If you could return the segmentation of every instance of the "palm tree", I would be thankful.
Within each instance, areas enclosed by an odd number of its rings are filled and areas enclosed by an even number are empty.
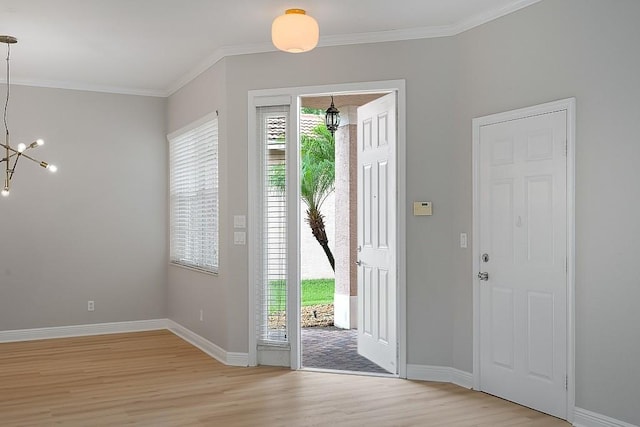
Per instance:
[[[333,255],[329,246],[324,221],[324,216],[321,212],[322,205],[328,196],[334,191],[335,175],[335,141],[333,135],[329,132],[324,124],[320,124],[313,129],[313,136],[301,135],[301,197],[307,208],[307,216],[306,220],[310,227],[313,235],[322,248],[333,270],[335,271],[335,264]]]
[[[335,141],[333,135],[329,132],[324,124],[320,124],[312,130],[312,135],[301,135],[301,161],[300,190],[301,198],[307,207],[306,214],[306,221],[309,225],[313,235],[322,248],[333,270],[335,271],[335,264],[333,255],[329,246],[329,241],[325,229],[324,216],[321,212],[322,205],[334,189],[335,177]],[[273,167],[271,174],[271,184],[283,191],[285,183],[285,170],[284,165],[278,165]]]

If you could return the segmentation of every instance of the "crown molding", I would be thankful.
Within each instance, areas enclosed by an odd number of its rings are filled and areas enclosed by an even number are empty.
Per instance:
[[[502,7],[487,11],[460,22],[454,25],[454,36],[484,24],[517,11],[532,5],[541,1],[542,0],[515,0]]]
[[[11,85],[38,87],[47,88],[73,90],[96,92],[139,96],[160,97],[168,97],[167,90],[144,89],[129,87],[124,87],[73,82],[63,81],[32,80],[18,79],[11,78]],[[2,84],[6,83],[6,79],[2,78],[0,81]]]
[[[327,47],[400,41],[454,36],[539,2],[540,0],[515,0],[502,7],[481,13],[466,20],[449,25],[433,27],[424,27],[396,30],[336,35],[321,37],[318,47]],[[132,87],[124,87],[63,81],[17,80],[12,80],[12,84],[28,86],[111,93],[129,95],[157,97],[168,97],[192,81],[208,69],[226,57],[240,55],[273,52],[278,50],[269,42],[231,46],[224,46],[217,49],[209,56],[190,71],[164,89],[144,89]]]
[[[514,0],[505,6],[485,12],[460,22],[451,25],[431,27],[423,27],[407,29],[326,36],[321,36],[317,47],[326,47],[400,41],[454,36],[539,2],[540,0]],[[226,46],[218,49],[194,69],[168,87],[165,92],[165,96],[171,95],[193,80],[205,71],[227,56],[272,52],[278,50],[270,43],[259,43],[234,46]]]
[[[194,69],[183,76],[168,87],[163,93],[167,97],[174,93],[189,83],[218,62],[226,57],[247,54],[252,54],[270,52],[278,50],[270,43],[256,43],[234,46],[224,46],[215,50],[211,55],[197,65]]]

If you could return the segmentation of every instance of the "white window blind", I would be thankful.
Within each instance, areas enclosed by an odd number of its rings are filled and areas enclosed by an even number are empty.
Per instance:
[[[185,132],[169,137],[170,175],[170,259],[172,263],[209,272],[218,272],[218,119],[213,117]]]
[[[289,106],[278,106],[276,107],[257,107],[257,133],[260,150],[260,175],[261,184],[260,207],[262,220],[260,237],[261,259],[258,275],[259,281],[257,285],[257,335],[259,344],[288,344],[287,303],[287,241],[286,154],[285,150],[288,138],[288,120]]]

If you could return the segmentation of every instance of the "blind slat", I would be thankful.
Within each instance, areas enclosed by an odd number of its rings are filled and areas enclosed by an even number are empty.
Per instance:
[[[260,201],[262,218],[261,231],[261,255],[262,261],[259,273],[260,281],[257,285],[257,334],[260,344],[276,343],[280,344],[288,342],[287,304],[287,270],[286,266],[287,256],[287,201],[285,195],[287,179],[280,179],[286,167],[286,155],[284,151],[269,150],[274,145],[286,145],[288,138],[289,106],[279,107],[258,107],[257,121],[261,163],[261,172],[260,176],[262,192]]]
[[[217,272],[218,266],[218,120],[214,119],[169,140],[170,170],[170,262],[210,272]]]

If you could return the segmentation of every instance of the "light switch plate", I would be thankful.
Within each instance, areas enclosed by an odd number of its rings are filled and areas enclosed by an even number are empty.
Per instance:
[[[234,244],[237,245],[245,245],[246,243],[246,233],[244,232],[234,232]]]
[[[463,248],[467,248],[468,244],[468,238],[467,233],[460,233],[460,247]]]
[[[420,201],[418,202],[414,202],[414,216],[431,216],[432,214],[432,202],[428,201]]]
[[[244,215],[234,215],[234,228],[240,228],[238,229],[246,228],[246,216]]]

